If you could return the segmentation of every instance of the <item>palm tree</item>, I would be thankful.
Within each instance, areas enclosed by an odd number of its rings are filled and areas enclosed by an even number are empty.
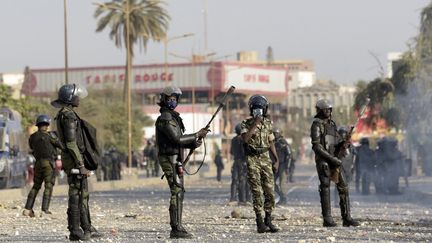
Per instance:
[[[148,41],[150,40],[159,41],[165,38],[169,23],[170,17],[164,7],[165,3],[161,0],[114,0],[101,4],[97,4],[98,6],[94,14],[95,18],[100,18],[98,19],[96,32],[102,32],[108,25],[111,29],[109,34],[110,39],[114,40],[116,46],[122,49],[123,43],[128,50],[126,61],[126,67],[129,65],[132,66],[133,46],[138,43],[140,47],[146,50]],[[125,82],[124,87],[124,98],[128,88],[128,82]],[[128,31],[126,27],[129,21],[129,38],[126,36]],[[126,69],[126,77],[128,77],[128,70]]]
[[[132,124],[130,82],[133,51],[133,45],[139,43],[145,50],[149,40],[159,41],[166,37],[166,32],[168,28],[169,15],[163,7],[165,3],[161,0],[113,0],[110,2],[99,4],[94,14],[95,18],[99,18],[96,31],[97,32],[104,30],[107,26],[111,26],[110,38],[114,40],[117,47],[121,48],[124,42],[127,50],[126,65],[126,80],[124,84],[124,98],[128,97],[126,107],[127,111],[128,129],[128,160],[129,168],[131,168],[132,148]]]

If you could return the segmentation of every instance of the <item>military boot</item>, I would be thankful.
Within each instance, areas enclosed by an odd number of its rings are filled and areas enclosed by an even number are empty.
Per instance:
[[[343,221],[343,225],[344,227],[348,227],[351,226],[356,227],[360,225],[360,223],[352,218],[350,212],[350,205],[349,194],[347,190],[346,191],[346,192],[342,194],[341,192],[340,197],[340,204],[341,214]]]
[[[271,214],[270,212],[266,212],[265,214],[265,218],[264,220],[265,224],[269,229],[270,232],[275,233],[279,231],[280,230],[277,226],[272,223],[272,219]]]
[[[33,208],[36,196],[37,196],[38,191],[34,190],[36,189],[31,189],[28,195],[27,200],[24,211],[23,210],[23,215],[26,216],[31,217],[35,217],[35,212],[34,214]]]
[[[170,216],[170,224],[172,229],[170,233],[170,238],[176,239],[180,238],[184,238],[189,239],[193,237],[192,234],[188,233],[183,227],[181,224],[181,219],[180,220],[179,215],[181,218],[181,213],[180,215],[178,208],[173,205],[171,205],[169,210]]]
[[[81,227],[84,231],[84,234],[86,238],[98,238],[103,237],[103,234],[99,232],[98,232],[96,228],[92,226],[91,222],[90,211],[88,208],[84,207],[82,207],[80,211],[81,212],[80,217]]]
[[[80,215],[79,210],[78,208],[72,209],[69,208],[67,213],[68,219],[68,228],[70,232],[69,239],[71,241],[86,241],[90,239],[90,237],[85,235],[82,230],[80,226]]]
[[[49,207],[51,198],[50,196],[46,196],[44,195],[42,202],[42,214],[53,214],[49,211]]]
[[[320,195],[322,212],[323,220],[323,226],[326,227],[334,227],[337,225],[336,224],[333,219],[331,213],[330,193],[329,187],[324,189],[320,189]]]
[[[270,230],[268,226],[264,223],[262,216],[259,212],[258,214],[257,212],[256,217],[257,231],[258,233],[262,233],[269,232]]]

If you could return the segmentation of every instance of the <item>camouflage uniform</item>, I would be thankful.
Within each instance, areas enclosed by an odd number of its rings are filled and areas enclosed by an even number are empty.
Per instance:
[[[42,212],[51,213],[48,211],[55,180],[54,159],[55,161],[57,153],[56,148],[62,149],[63,147],[57,138],[50,135],[48,131],[39,129],[39,130],[31,135],[29,139],[29,146],[32,150],[34,156],[36,160],[35,165],[35,175],[33,180],[34,182],[33,186],[28,195],[27,201],[25,207],[28,210],[32,210],[34,205],[35,199],[40,189],[43,182],[45,187],[43,195],[42,208]]]
[[[272,163],[269,153],[270,143],[274,140],[274,136],[272,132],[272,122],[267,118],[263,118],[263,122],[257,126],[258,131],[257,134],[253,135],[251,139],[247,145],[245,145],[248,171],[248,181],[250,185],[252,193],[254,210],[257,214],[263,211],[270,213],[273,211],[275,202],[274,187],[274,181]],[[254,122],[254,118],[250,118],[243,121],[241,125],[241,133],[243,134],[247,132]],[[264,193],[264,203],[262,197]]]

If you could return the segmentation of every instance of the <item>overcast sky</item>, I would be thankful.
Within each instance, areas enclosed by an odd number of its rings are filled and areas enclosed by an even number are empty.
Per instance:
[[[188,57],[192,53],[217,52],[216,56],[234,55],[241,50],[256,50],[261,59],[265,59],[266,50],[269,45],[273,47],[275,59],[311,59],[315,64],[318,79],[331,79],[339,83],[352,83],[360,79],[370,80],[378,75],[379,69],[377,62],[369,52],[376,54],[385,67],[388,52],[407,51],[407,46],[418,33],[421,9],[431,1],[425,0],[262,0],[207,0],[208,10],[208,51],[204,50],[204,29],[203,18],[204,0],[167,0],[167,9],[172,18],[168,35],[173,36],[194,32],[195,36],[170,42],[168,51]],[[49,68],[64,67],[63,34],[63,0],[0,0],[1,41],[0,46],[0,73],[21,72],[27,64],[32,68]],[[68,0],[69,67],[113,65],[125,65],[125,51],[116,48],[108,36],[108,32],[95,33],[96,21],[93,16],[95,7],[92,3],[99,0]],[[134,64],[163,63],[163,44],[150,42],[146,53],[137,51]],[[183,60],[173,57],[169,57],[170,62]]]

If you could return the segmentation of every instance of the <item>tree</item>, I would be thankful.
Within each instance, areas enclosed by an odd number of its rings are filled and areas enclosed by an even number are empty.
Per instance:
[[[21,114],[22,118],[21,123],[24,129],[30,128],[35,122],[38,115],[43,114],[54,115],[49,113],[50,109],[49,104],[36,99],[32,97],[28,97],[17,99],[12,99],[12,89],[8,86],[0,83],[0,107],[7,107],[15,110]]]
[[[98,19],[96,32],[102,32],[108,25],[111,29],[109,35],[117,47],[122,48],[124,42],[125,47],[129,46],[130,53],[128,53],[126,60],[126,65],[127,67],[129,62],[132,67],[132,58],[134,53],[133,48],[134,44],[140,43],[138,45],[146,50],[148,41],[151,40],[159,41],[166,37],[166,32],[168,28],[168,22],[171,18],[163,7],[164,3],[162,0],[114,0],[103,4],[99,4],[94,14],[95,18],[100,18]],[[129,18],[129,23],[130,29],[128,38],[126,31],[127,18]],[[125,82],[123,95],[126,97],[126,93],[128,89],[128,82]],[[127,1],[129,2],[129,11],[127,7]],[[128,76],[128,71],[126,68],[126,76]]]
[[[107,87],[102,91],[90,91],[89,96],[82,100],[78,110],[82,118],[87,120],[98,129],[98,139],[100,147],[107,149],[112,146],[116,146],[120,152],[127,152],[127,136],[126,132],[127,124],[125,121],[126,111],[122,108],[121,91],[120,91]],[[142,145],[143,130],[141,129],[145,126],[148,126],[154,123],[152,119],[144,114],[138,107],[132,110],[134,118],[134,121],[132,125],[132,146],[133,150],[139,149]]]

